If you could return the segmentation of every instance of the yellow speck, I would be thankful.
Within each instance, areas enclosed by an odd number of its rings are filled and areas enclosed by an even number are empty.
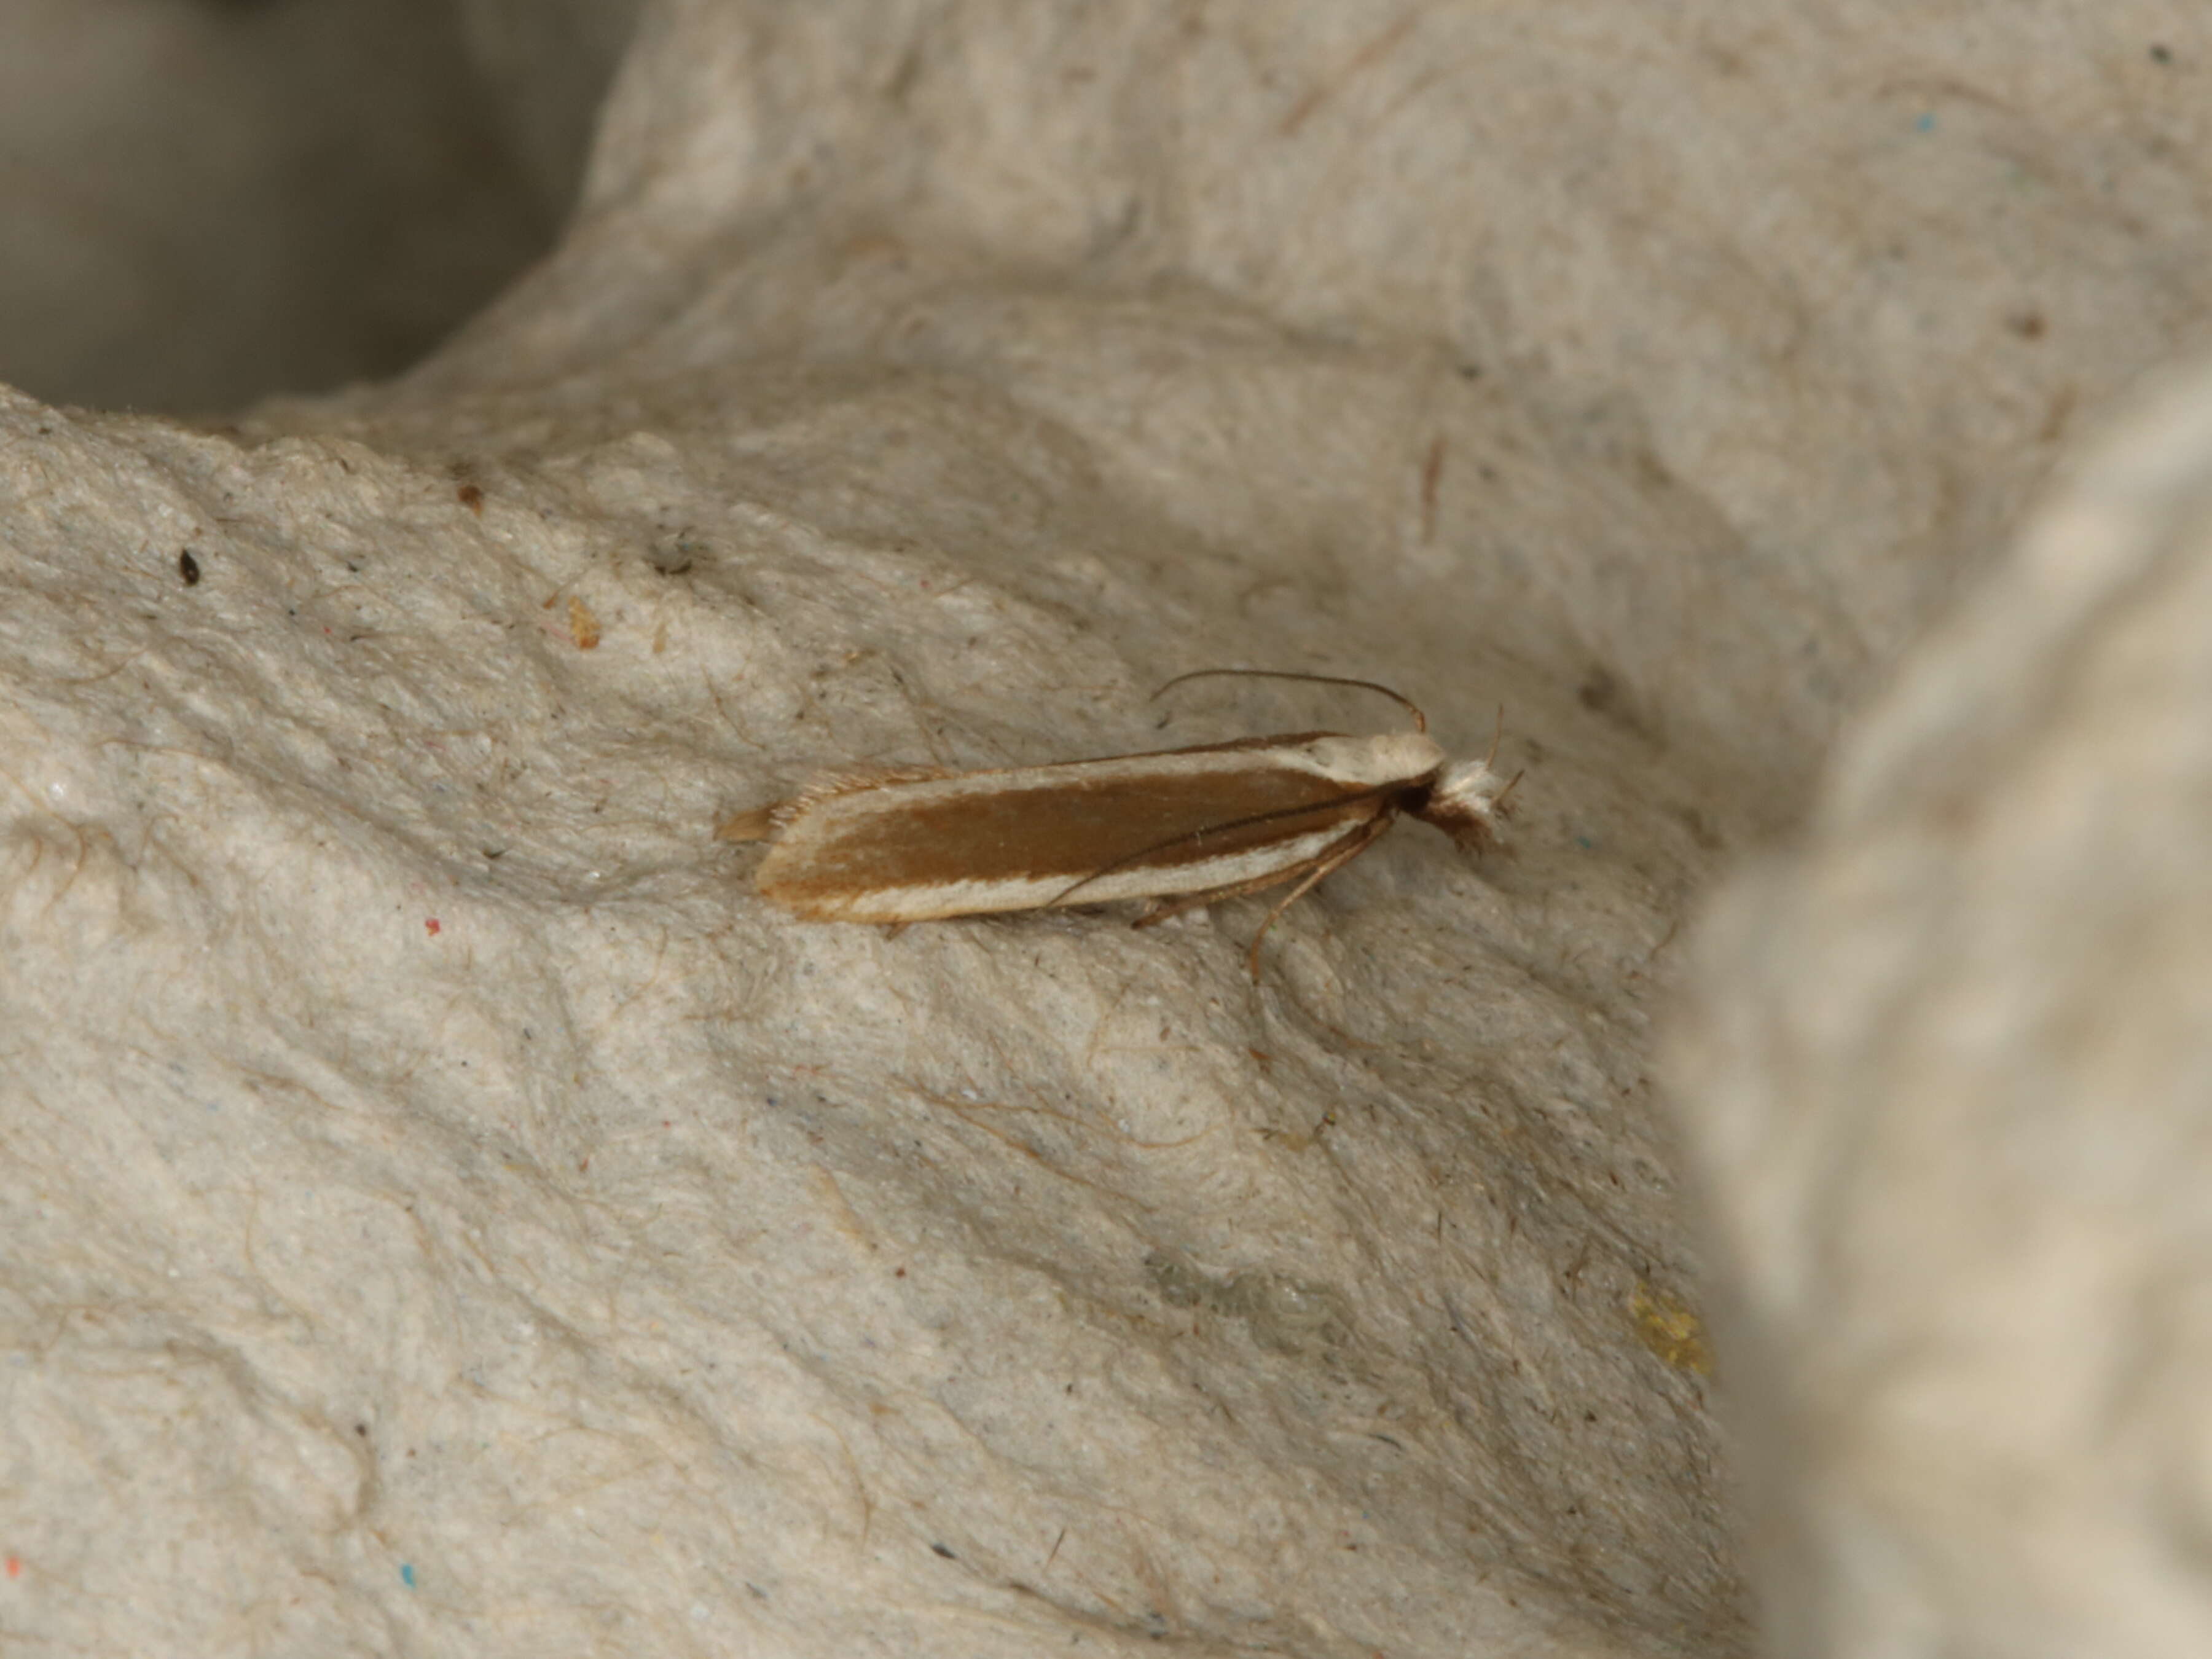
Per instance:
[[[1711,1375],[1712,1361],[1701,1319],[1692,1308],[1670,1292],[1638,1281],[1631,1295],[1630,1311],[1639,1340],[1650,1352],[1671,1367],[1705,1376]]]

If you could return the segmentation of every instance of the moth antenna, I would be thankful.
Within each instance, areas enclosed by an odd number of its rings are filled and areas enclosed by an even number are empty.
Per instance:
[[[1504,708],[1502,702],[1498,709],[1492,742],[1485,757],[1483,763],[1486,769],[1489,768],[1495,758],[1502,741],[1504,716]],[[1517,773],[1515,781],[1519,781]]]
[[[1323,684],[1369,690],[1389,698],[1408,710],[1413,717],[1416,731],[1425,733],[1427,728],[1425,713],[1412,701],[1393,689],[1371,681],[1324,674],[1291,671],[1273,671],[1233,668],[1215,668],[1193,671],[1170,679],[1152,694],[1154,700],[1177,686],[1197,678],[1212,677],[1236,677],[1262,678]]]
[[[1492,811],[1500,815],[1510,815],[1509,800],[1514,791],[1525,775],[1525,771],[1517,771],[1492,803]]]

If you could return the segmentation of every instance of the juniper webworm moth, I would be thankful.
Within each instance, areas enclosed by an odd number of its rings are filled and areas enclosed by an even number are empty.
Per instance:
[[[1178,677],[1160,691],[1203,677],[1234,675],[1310,681],[1379,691],[1411,712],[1414,730],[1369,737],[1312,731],[1034,767],[963,772],[929,769],[827,778],[791,799],[738,814],[717,827],[720,840],[773,842],[755,876],[760,895],[804,919],[888,924],[1129,899],[1151,901],[1135,925],[1144,927],[1216,901],[1294,883],[1266,918],[1247,957],[1256,981],[1261,939],[1288,905],[1371,846],[1402,813],[1434,825],[1473,851],[1494,843],[1514,784],[1492,769],[1498,742],[1482,761],[1451,763],[1429,735],[1423,711],[1397,692],[1371,682],[1316,674],[1214,668]]]

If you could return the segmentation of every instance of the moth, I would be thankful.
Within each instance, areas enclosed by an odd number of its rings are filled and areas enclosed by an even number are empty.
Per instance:
[[[1413,715],[1413,730],[1369,737],[1309,731],[1026,768],[962,772],[921,769],[825,778],[794,798],[736,815],[717,827],[719,840],[773,842],[755,874],[761,896],[806,920],[890,924],[1129,899],[1150,901],[1134,925],[1144,927],[1219,900],[1294,884],[1263,921],[1247,957],[1256,981],[1261,940],[1291,903],[1374,844],[1401,814],[1431,823],[1475,852],[1496,843],[1514,786],[1492,769],[1498,741],[1481,762],[1450,762],[1427,732],[1426,717],[1408,698],[1373,682],[1318,674],[1213,668],[1177,677],[1154,696],[1198,678],[1231,675],[1307,681],[1372,690],[1396,701]]]

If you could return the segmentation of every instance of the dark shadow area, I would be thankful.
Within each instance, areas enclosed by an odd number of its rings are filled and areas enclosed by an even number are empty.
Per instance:
[[[49,402],[204,415],[230,412],[271,393],[311,392],[394,374],[422,357],[552,246],[578,186],[595,114],[639,9],[635,0],[9,0],[0,7],[0,379]]]

